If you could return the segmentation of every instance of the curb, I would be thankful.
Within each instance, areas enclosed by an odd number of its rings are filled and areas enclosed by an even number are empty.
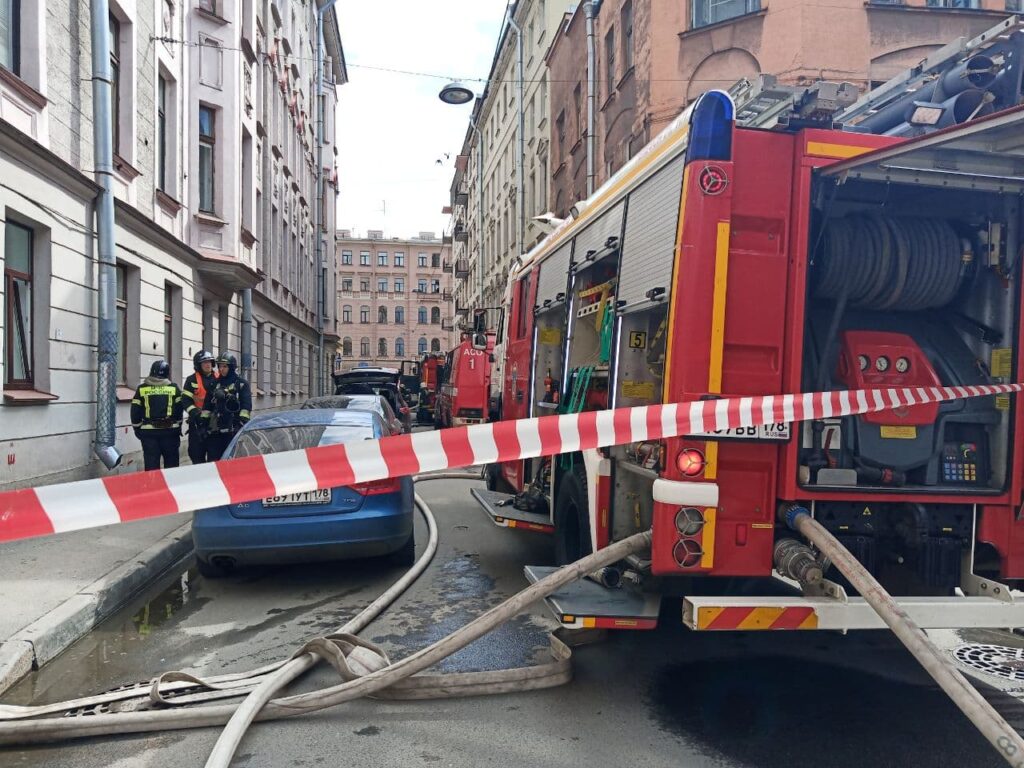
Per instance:
[[[124,563],[85,587],[55,608],[0,644],[0,695],[32,670],[37,669],[58,655],[164,574],[192,554],[191,522],[188,522],[163,537],[128,562]]]

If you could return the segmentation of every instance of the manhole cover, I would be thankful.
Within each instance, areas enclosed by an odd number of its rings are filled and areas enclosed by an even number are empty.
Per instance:
[[[1017,681],[1024,681],[1024,649],[998,645],[980,644],[965,644],[955,649],[952,653],[957,660],[971,668],[993,675]]]

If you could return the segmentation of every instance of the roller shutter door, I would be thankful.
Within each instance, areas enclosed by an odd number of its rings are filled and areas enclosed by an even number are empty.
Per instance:
[[[586,226],[575,238],[574,264],[581,262],[589,250],[597,251],[604,247],[608,237],[620,238],[621,234],[622,217],[624,207],[621,200],[617,205]]]
[[[559,293],[565,293],[567,286],[571,241],[560,247],[541,263],[537,294],[537,305],[542,306],[546,300],[554,300]]]
[[[672,275],[684,162],[684,157],[680,155],[646,181],[636,190],[629,195],[626,225],[622,248],[620,276],[616,299],[625,302],[625,309],[646,301],[646,294],[651,288],[662,287],[668,295]]]

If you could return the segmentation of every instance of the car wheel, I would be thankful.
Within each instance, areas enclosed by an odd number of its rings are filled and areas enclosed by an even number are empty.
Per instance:
[[[582,466],[577,465],[562,478],[555,501],[554,520],[555,555],[556,563],[560,566],[574,562],[592,552],[585,473]]]
[[[221,566],[197,557],[196,562],[198,572],[205,578],[221,578],[227,574],[228,570]]]
[[[388,556],[389,562],[397,566],[410,567],[416,562],[415,541],[415,534],[411,534],[407,541],[400,549]]]

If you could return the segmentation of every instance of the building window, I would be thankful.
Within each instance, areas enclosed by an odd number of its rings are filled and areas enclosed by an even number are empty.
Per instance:
[[[623,7],[620,13],[620,23],[622,46],[622,65],[624,74],[633,68],[633,11],[631,2],[627,2]]]
[[[127,372],[128,364],[127,343],[128,335],[128,278],[127,267],[119,263],[116,267],[116,314],[118,334],[117,383],[121,385],[126,385],[128,380]]]
[[[394,293],[400,294],[404,293],[404,278],[395,278],[394,283]]]
[[[431,266],[434,268],[440,268],[441,264],[441,257],[440,253],[432,253],[431,256]]]
[[[200,211],[211,213],[215,210],[214,204],[215,190],[215,112],[213,108],[200,105],[199,110],[199,207]]]
[[[380,251],[377,255],[377,266],[388,266],[388,253],[385,251]]]
[[[370,280],[367,278],[360,280],[360,292],[369,292]]]
[[[395,317],[395,324],[401,325],[405,323],[404,308],[400,306],[395,308],[394,319]]]
[[[615,90],[615,51],[614,28],[609,30],[605,37],[606,80],[606,85],[607,91],[605,98]],[[701,2],[702,0],[694,0],[695,4]],[[716,0],[703,0],[705,2],[713,2]]]
[[[564,147],[565,133],[565,115],[564,110],[561,110],[556,118],[556,134],[558,139],[559,145]],[[564,154],[560,156],[564,158]]]
[[[20,51],[21,5],[20,0],[0,0],[0,66],[12,72],[16,75],[20,75]]]
[[[387,345],[387,341],[384,337],[378,340],[378,357],[388,357]]]
[[[394,267],[404,267],[405,263],[405,256],[404,252],[395,252],[394,257]]]
[[[351,357],[353,353],[353,343],[351,337],[344,337],[342,344],[342,355],[345,357]]]
[[[172,372],[174,368],[172,357],[172,352],[174,335],[173,331],[174,321],[173,296],[173,290],[170,284],[165,283],[163,328],[164,334],[164,359],[172,364]]]
[[[427,279],[419,279],[417,285],[417,291],[421,293],[426,293],[427,289]]]
[[[168,170],[168,146],[167,142],[168,130],[167,122],[168,118],[168,92],[170,88],[168,80],[162,74],[158,76],[158,103],[157,126],[157,158],[156,181],[158,189],[166,192],[168,188],[167,178]]]
[[[377,289],[379,293],[387,293],[388,289],[388,282],[386,278],[384,279],[378,279]]]
[[[428,349],[428,343],[426,337],[420,337],[417,346],[418,350],[418,354],[423,355],[427,353]]]
[[[439,307],[432,307],[430,312],[431,320],[431,324],[439,324],[440,322],[441,315]]]
[[[418,267],[427,267],[427,253],[418,253]]]
[[[32,280],[33,270],[34,234],[32,230],[14,223],[8,219],[5,226],[5,265],[4,269],[6,306],[5,327],[5,347],[7,351],[4,385],[18,388],[30,388],[34,385]]]
[[[438,338],[434,338],[431,340],[430,347],[432,352],[441,352],[441,347],[440,341]]]
[[[926,6],[932,8],[971,9],[979,9],[981,6],[979,0],[926,0]],[[1007,0],[1007,10],[1016,12],[1020,10],[1021,3],[1020,0]]]
[[[760,0],[692,0],[692,27],[697,28],[713,24],[760,10]]]
[[[360,323],[365,324],[369,324],[369,307],[364,306],[360,308]]]
[[[120,103],[121,99],[120,78],[121,53],[120,44],[120,23],[111,13],[108,20],[111,79],[111,106],[112,144],[114,153],[119,155],[120,147]]]
[[[370,266],[370,251],[362,251],[360,254],[360,266]]]
[[[216,0],[199,0],[199,8],[212,14],[217,14],[217,4]]]
[[[360,356],[363,358],[368,358],[370,355],[370,341],[368,337],[362,337],[360,344]]]
[[[396,358],[402,358],[405,354],[405,345],[403,337],[398,337],[395,341],[395,354]]]
[[[351,292],[353,287],[353,280],[350,278],[343,278],[342,281],[342,290],[346,292]]]
[[[431,293],[439,293],[441,289],[440,286],[440,281],[437,279],[433,279],[431,282]]]
[[[428,318],[427,307],[421,306],[418,310],[418,322],[421,324],[425,324],[428,322]]]
[[[344,305],[342,311],[342,323],[348,324],[352,322],[352,308],[348,305]]]
[[[388,313],[386,307],[378,307],[378,324],[387,324]]]
[[[352,251],[342,250],[342,265],[348,266],[352,265]]]

